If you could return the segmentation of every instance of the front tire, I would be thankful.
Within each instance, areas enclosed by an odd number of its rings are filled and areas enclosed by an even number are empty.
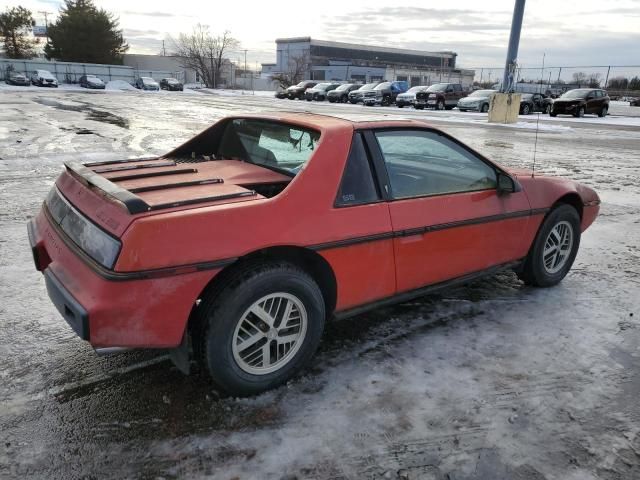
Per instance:
[[[325,315],[324,301],[319,287],[307,273],[292,264],[284,263],[257,263],[241,269],[217,294],[206,296],[198,309],[198,319],[205,327],[202,339],[202,359],[215,383],[229,394],[237,396],[253,395],[278,386],[287,381],[306,365],[317,349],[324,329]]]
[[[524,104],[522,108],[522,114],[524,115],[528,115],[530,112],[530,108],[528,104]]]
[[[555,285],[561,281],[569,271],[574,261],[578,251],[580,240],[580,217],[575,208],[566,204],[562,204],[551,211],[542,224],[522,268],[518,275],[526,284],[541,287],[547,287]]]
[[[608,113],[608,109],[605,105],[598,114],[599,117],[606,117],[607,113]]]
[[[481,110],[482,113],[487,113],[489,110],[489,104],[486,104],[486,103],[482,105]]]
[[[585,113],[585,107],[580,107],[577,111],[575,115],[577,118],[581,118],[584,117]]]
[[[436,109],[439,110],[444,110],[445,108],[445,104],[443,100],[440,100],[436,105]]]

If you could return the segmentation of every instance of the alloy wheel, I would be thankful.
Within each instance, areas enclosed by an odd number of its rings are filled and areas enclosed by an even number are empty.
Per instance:
[[[544,269],[550,274],[555,274],[561,270],[566,264],[570,256],[572,250],[574,238],[573,229],[571,225],[568,221],[561,221],[555,225],[548,235],[544,245],[543,258]]]
[[[256,375],[264,375],[279,370],[292,360],[302,345],[306,335],[308,323],[308,316],[305,308],[301,300],[295,296],[288,293],[279,292],[264,296],[255,302],[246,310],[237,324],[232,340],[232,348],[234,360],[241,369],[248,373]]]

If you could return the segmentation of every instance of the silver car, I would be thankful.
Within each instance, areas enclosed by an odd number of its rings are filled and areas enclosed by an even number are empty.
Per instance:
[[[410,88],[407,92],[397,95],[395,104],[400,108],[402,108],[405,106],[412,106],[415,101],[416,95],[419,91],[426,90],[429,86],[415,86]]]
[[[491,98],[498,91],[494,90],[477,90],[466,97],[459,100],[456,107],[462,112],[471,110],[481,112],[488,112]]]
[[[30,79],[32,84],[42,87],[46,87],[45,86],[57,88],[58,86],[58,81],[49,71],[45,70],[36,70],[31,72]]]

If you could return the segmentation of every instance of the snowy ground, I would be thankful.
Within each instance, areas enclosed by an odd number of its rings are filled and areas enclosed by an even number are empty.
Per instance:
[[[543,290],[526,288],[511,274],[502,274],[460,288],[330,325],[312,367],[289,385],[251,399],[220,398],[204,377],[178,374],[163,353],[143,352],[101,359],[71,332],[47,298],[42,276],[33,269],[25,223],[35,213],[66,158],[92,159],[165,152],[223,115],[282,108],[354,115],[397,115],[425,118],[505,165],[531,167],[537,117],[526,117],[514,126],[488,126],[482,115],[281,101],[269,97],[174,94],[107,93],[30,89],[0,92],[0,474],[0,478],[131,478],[298,479],[577,480],[640,479],[640,178],[640,127],[634,118],[618,117],[573,119],[541,117],[537,146],[536,171],[577,179],[595,188],[603,198],[602,214],[582,238],[581,250],[571,273],[560,286]]]

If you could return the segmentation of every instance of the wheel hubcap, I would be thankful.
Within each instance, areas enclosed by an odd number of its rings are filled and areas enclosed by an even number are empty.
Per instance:
[[[254,302],[244,313],[237,325],[232,340],[232,347],[234,359],[239,367],[246,372],[255,375],[263,375],[279,370],[291,361],[300,348],[306,335],[308,319],[303,303],[296,296],[282,292],[267,295]]]
[[[570,223],[566,221],[562,221],[557,224],[553,228],[546,239],[543,254],[543,262],[545,270],[550,274],[554,274],[561,270],[566,264],[569,258],[572,249],[573,241],[573,229]]]

